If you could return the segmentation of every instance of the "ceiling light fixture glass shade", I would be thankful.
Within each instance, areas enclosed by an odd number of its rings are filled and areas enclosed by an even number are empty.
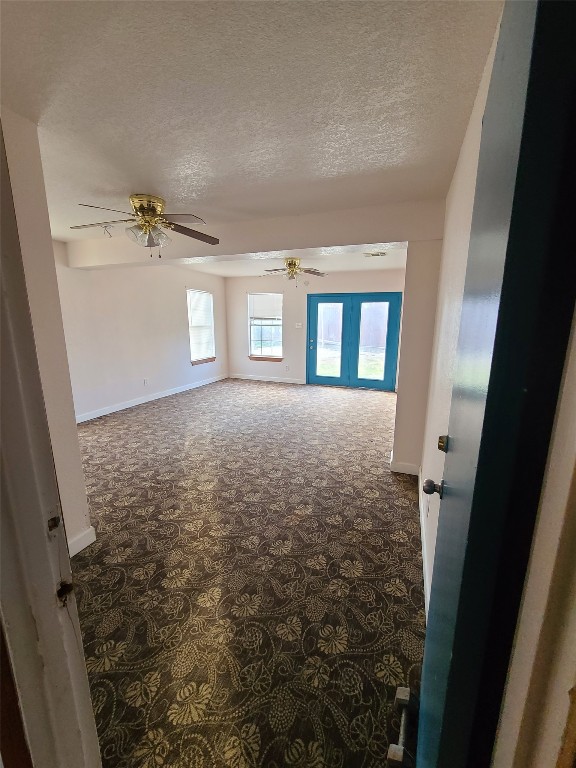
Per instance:
[[[135,225],[126,229],[126,233],[131,240],[141,246],[146,248],[157,247],[163,247],[171,242],[171,238],[157,226],[152,226],[148,232],[147,232],[138,225]]]

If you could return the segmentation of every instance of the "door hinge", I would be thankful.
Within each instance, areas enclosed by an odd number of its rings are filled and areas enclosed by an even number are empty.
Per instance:
[[[72,593],[74,587],[72,583],[67,581],[61,581],[56,593],[59,601],[60,601],[64,607],[67,603],[68,596]]]

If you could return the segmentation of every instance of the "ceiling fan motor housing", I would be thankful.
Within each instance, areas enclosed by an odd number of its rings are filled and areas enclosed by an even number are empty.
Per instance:
[[[297,275],[300,271],[300,259],[296,258],[285,258],[285,265],[287,272],[288,279],[295,279]]]
[[[158,217],[163,213],[165,206],[165,200],[161,197],[145,194],[132,194],[129,199],[132,209],[137,216],[153,216]]]
[[[173,225],[162,216],[165,206],[165,200],[157,196],[145,194],[134,194],[129,197],[131,206],[137,219],[137,225],[146,236],[162,227],[168,229],[172,229]],[[171,242],[168,238],[166,242]]]

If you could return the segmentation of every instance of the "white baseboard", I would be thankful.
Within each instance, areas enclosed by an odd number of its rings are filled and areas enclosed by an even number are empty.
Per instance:
[[[87,421],[106,415],[165,397],[176,394],[196,388],[227,378],[227,376],[221,375],[182,386],[144,396],[89,412],[77,415],[76,422],[81,423]]]
[[[428,616],[430,593],[429,565],[427,558],[427,549],[426,545],[427,525],[426,525],[428,505],[428,498],[424,493],[422,488],[423,480],[421,467],[418,474],[419,503],[421,539],[424,587],[425,608],[426,616]]]
[[[302,379],[287,378],[266,376],[249,375],[235,374],[229,374],[229,378],[247,380],[263,381],[266,382],[279,383],[302,384],[306,384],[306,381]]]
[[[418,476],[419,472],[419,467],[413,464],[400,462],[396,462],[392,457],[390,464],[390,467],[393,472],[403,473]]]
[[[68,540],[68,546],[70,557],[72,557],[91,544],[96,540],[96,534],[93,526],[89,526],[86,530]]]

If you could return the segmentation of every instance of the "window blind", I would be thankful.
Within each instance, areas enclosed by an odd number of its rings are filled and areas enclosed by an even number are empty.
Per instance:
[[[249,314],[251,318],[255,318],[282,319],[282,306],[283,294],[273,293],[260,293],[258,294],[249,294]]]
[[[207,292],[189,289],[187,293],[191,362],[202,360],[216,356],[215,355],[213,304],[213,295]]]

